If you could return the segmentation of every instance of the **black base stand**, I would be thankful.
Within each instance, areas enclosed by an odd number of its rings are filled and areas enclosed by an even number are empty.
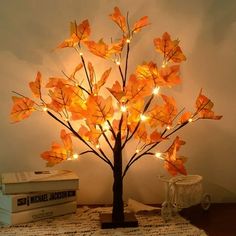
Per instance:
[[[138,227],[138,222],[134,214],[135,213],[125,213],[124,218],[124,222],[112,222],[112,214],[110,213],[101,213],[100,216],[101,228],[104,229],[114,228],[129,227]]]

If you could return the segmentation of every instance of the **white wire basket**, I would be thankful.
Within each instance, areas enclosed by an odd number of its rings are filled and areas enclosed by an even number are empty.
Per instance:
[[[162,210],[162,217],[166,220],[172,217],[172,213],[175,212],[180,211],[181,209],[190,207],[194,205],[201,204],[202,208],[206,211],[210,206],[211,200],[210,195],[203,192],[202,181],[202,176],[198,175],[188,175],[186,176],[179,176],[168,179],[164,177],[160,177],[161,181],[166,182],[166,199],[164,203],[163,201],[161,212]]]
[[[201,202],[203,193],[202,182],[202,176],[196,175],[189,175],[187,176],[182,176],[174,177],[170,179],[170,201],[177,209],[187,208],[197,204]]]

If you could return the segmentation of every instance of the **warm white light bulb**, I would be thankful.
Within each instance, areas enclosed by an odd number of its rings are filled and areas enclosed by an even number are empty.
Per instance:
[[[169,126],[167,126],[166,129],[169,130],[172,128]]]
[[[121,105],[120,109],[122,113],[123,112],[126,112],[127,111],[127,107],[125,105]]]
[[[131,41],[132,40],[128,39],[127,38],[126,43],[130,43]]]
[[[116,65],[120,66],[119,65],[121,64],[119,60],[116,60],[115,64],[116,62]]]
[[[164,159],[162,157],[162,153],[158,152],[156,152],[155,155],[157,158],[162,159]]]
[[[136,149],[136,153],[139,153],[141,151],[138,149]]]
[[[48,110],[48,108],[47,107],[43,107],[43,111],[47,112]]]
[[[98,144],[95,146],[98,150],[100,147],[100,145]]]
[[[188,122],[192,122],[193,120],[194,119],[190,118],[189,117]]]
[[[83,53],[81,52],[78,54],[81,56],[83,56]]]
[[[75,160],[79,158],[79,155],[76,153],[73,154],[73,159]]]
[[[106,122],[104,122],[104,124],[102,126],[103,131],[108,131],[110,128],[108,123]]]
[[[167,66],[168,62],[164,61],[163,62],[161,67],[164,68]]]
[[[143,114],[140,115],[140,119],[141,121],[145,121],[149,118]]]
[[[156,95],[159,93],[160,87],[155,87],[153,90],[153,94]]]

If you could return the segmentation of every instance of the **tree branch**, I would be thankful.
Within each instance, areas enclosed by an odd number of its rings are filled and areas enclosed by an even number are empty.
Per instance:
[[[101,125],[99,125],[99,127],[102,132],[102,134],[107,143],[113,152],[113,148],[105,133]]]

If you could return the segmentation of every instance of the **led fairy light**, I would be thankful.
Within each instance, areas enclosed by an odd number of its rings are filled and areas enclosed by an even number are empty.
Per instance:
[[[191,118],[189,118],[188,121],[190,123],[194,120]]]
[[[160,87],[155,87],[152,92],[155,96],[156,95],[159,93]]]
[[[172,128],[169,126],[167,126],[166,129],[169,130]]]
[[[165,68],[167,66],[168,62],[164,60],[162,63],[162,66],[160,67]]]
[[[132,41],[129,39],[130,38],[126,39],[126,43],[128,44]]]
[[[125,105],[121,105],[120,109],[122,113],[123,112],[126,112],[127,111],[127,107]]]
[[[105,121],[102,126],[103,131],[108,131],[110,128],[109,124]]]
[[[43,107],[43,111],[46,112],[48,111],[48,108],[47,107]]]
[[[80,156],[76,153],[74,153],[73,156],[73,160],[77,160],[79,157]]]
[[[78,55],[83,56],[83,53],[81,52],[78,53],[80,54]]]
[[[145,121],[149,118],[143,114],[140,115],[140,119],[141,121]]]
[[[97,143],[95,147],[98,149],[100,148],[100,145],[98,144]]]
[[[136,152],[137,154],[141,151],[137,148],[135,152]]]
[[[156,157],[160,159],[165,159],[162,157],[162,153],[158,152],[155,153],[155,157]]]
[[[116,65],[120,66],[120,64],[121,64],[119,60],[117,60],[115,61]]]

